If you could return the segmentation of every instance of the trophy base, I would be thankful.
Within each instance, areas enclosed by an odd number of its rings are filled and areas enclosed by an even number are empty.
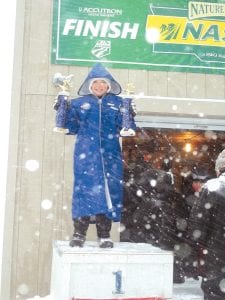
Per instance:
[[[124,128],[120,131],[120,134],[122,137],[126,137],[135,136],[136,134],[134,130],[130,128],[128,129]]]
[[[69,130],[64,128],[56,127],[52,130],[55,132],[67,134],[65,133],[69,133]]]

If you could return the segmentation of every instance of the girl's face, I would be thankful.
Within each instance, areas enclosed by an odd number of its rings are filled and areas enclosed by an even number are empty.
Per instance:
[[[96,80],[92,83],[91,90],[92,92],[95,96],[100,97],[106,94],[108,90],[108,88],[109,88],[107,83],[103,80]]]
[[[200,192],[204,183],[199,181],[194,181],[192,184],[192,188],[193,188],[195,192]]]

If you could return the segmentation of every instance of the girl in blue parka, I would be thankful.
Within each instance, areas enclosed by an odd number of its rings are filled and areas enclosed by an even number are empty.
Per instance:
[[[67,109],[66,122],[66,127],[71,135],[77,135],[75,144],[73,168],[74,168],[74,181],[72,203],[72,216],[74,224],[74,233],[69,246],[75,246],[82,247],[85,241],[86,235],[90,222],[94,221],[96,225],[99,242],[99,246],[103,248],[108,247],[113,247],[113,243],[110,237],[110,233],[112,221],[120,221],[121,214],[123,183],[122,172],[123,170],[121,149],[119,141],[120,131],[122,128],[122,108],[123,102],[122,98],[116,95],[121,94],[121,86],[99,62],[92,69],[78,91],[79,98],[73,99]],[[135,129],[135,123],[131,115],[133,129]]]

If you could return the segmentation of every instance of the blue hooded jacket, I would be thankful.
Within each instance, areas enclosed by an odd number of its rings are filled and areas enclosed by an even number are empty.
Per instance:
[[[98,214],[104,214],[109,218],[115,221],[120,221],[123,193],[123,169],[121,149],[119,141],[120,131],[122,128],[122,98],[116,95],[121,92],[121,86],[103,66],[98,63],[92,69],[78,91],[78,93],[81,97],[71,100],[71,104],[67,111],[66,123],[66,127],[69,131],[69,134],[73,134],[77,135],[74,151],[74,161],[73,165],[74,169],[74,180],[72,206],[72,218],[74,219],[83,216],[92,216]],[[105,78],[110,84],[111,90],[101,99],[90,93],[90,84],[94,78]],[[133,129],[135,129],[135,124],[133,119]]]

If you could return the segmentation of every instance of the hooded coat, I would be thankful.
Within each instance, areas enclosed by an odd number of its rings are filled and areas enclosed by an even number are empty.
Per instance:
[[[70,132],[67,134],[77,135],[74,151],[73,160],[74,180],[72,202],[72,218],[75,219],[84,216],[93,216],[97,214],[104,214],[114,221],[119,221],[121,216],[121,212],[123,193],[123,181],[122,177],[123,173],[122,156],[119,139],[122,126],[122,109],[123,101],[121,97],[117,96],[121,91],[120,85],[104,67],[100,64],[96,64],[90,72],[78,91],[78,93],[81,97],[71,100],[71,103],[67,110],[66,121],[66,127]],[[100,99],[91,93],[90,86],[94,78],[98,78],[105,79],[109,83],[110,89],[108,93]],[[133,128],[135,128],[135,124],[133,119]]]

